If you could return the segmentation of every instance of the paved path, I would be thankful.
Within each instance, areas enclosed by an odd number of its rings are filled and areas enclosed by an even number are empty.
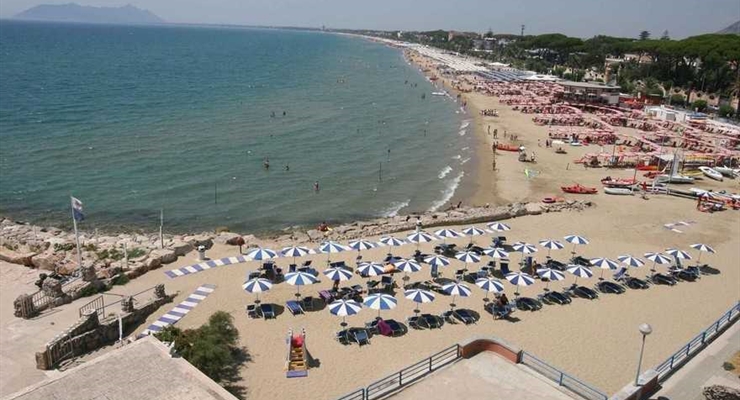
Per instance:
[[[178,277],[196,273],[209,269],[221,266],[243,263],[250,261],[252,261],[245,256],[237,256],[233,257],[229,257],[215,260],[210,260],[200,263],[171,270],[164,271],[165,275],[171,278],[176,278]]]
[[[138,337],[142,337],[151,333],[155,333],[160,331],[166,327],[174,324],[182,318],[215,290],[216,286],[217,285],[205,284],[199,287],[183,301],[167,313],[160,317],[155,321],[145,330]]]
[[[660,396],[672,400],[705,400],[701,390],[708,385],[717,384],[734,387],[740,391],[740,370],[726,371],[722,368],[722,364],[730,359],[735,352],[740,351],[740,323],[737,322],[713,342],[699,353],[665,382],[662,389],[651,398],[657,400]]]

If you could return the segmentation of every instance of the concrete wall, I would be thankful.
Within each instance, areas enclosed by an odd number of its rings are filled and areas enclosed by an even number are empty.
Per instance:
[[[514,363],[520,363],[521,361],[522,350],[515,346],[509,344],[495,337],[481,337],[479,338],[473,338],[460,344],[461,348],[461,356],[464,358],[470,358],[484,351],[490,351],[495,353]]]

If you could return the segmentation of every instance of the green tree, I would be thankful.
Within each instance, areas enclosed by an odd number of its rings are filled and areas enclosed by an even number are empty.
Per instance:
[[[650,37],[650,32],[645,30],[644,30],[640,32],[639,36],[639,40],[641,41],[645,41],[649,39]]]
[[[668,30],[665,30],[662,35],[660,39],[661,40],[670,40],[670,38]]]
[[[673,94],[670,98],[670,104],[673,105],[684,105],[684,104],[686,100],[684,95],[680,94]]]
[[[706,111],[708,105],[706,100],[695,100],[692,104],[692,108],[700,112],[702,112]]]
[[[732,117],[735,113],[735,109],[731,106],[728,104],[724,104],[719,107],[718,113],[720,117],[727,118]]]

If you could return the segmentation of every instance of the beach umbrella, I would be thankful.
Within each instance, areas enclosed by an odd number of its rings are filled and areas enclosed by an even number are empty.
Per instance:
[[[289,284],[297,287],[296,297],[300,297],[300,286],[313,284],[317,282],[318,278],[310,273],[304,272],[294,272],[285,274],[285,282]]]
[[[395,247],[403,245],[407,243],[405,240],[398,239],[394,237],[390,236],[384,236],[380,238],[379,243],[380,244],[387,246]]]
[[[533,245],[528,243],[522,242],[517,242],[512,245],[512,247],[515,251],[520,252],[522,253],[520,261],[520,265],[524,264],[523,260],[524,254],[528,254],[526,255],[532,254],[538,251],[536,247]]]
[[[423,289],[411,289],[404,292],[404,296],[408,299],[414,301],[417,305],[417,309],[413,312],[418,313],[419,311],[419,305],[422,303],[426,303],[431,302],[435,299],[435,295],[431,292]]]
[[[475,236],[479,236],[487,234],[485,230],[472,226],[462,229],[462,233],[467,236],[470,236],[470,243],[474,242],[473,241],[473,237]]]
[[[491,278],[478,278],[475,282],[475,284],[485,291],[488,292],[500,293],[504,291],[503,283],[498,280]]]
[[[332,241],[328,241],[320,244],[319,248],[319,252],[327,254],[327,263],[331,262],[330,261],[330,254],[334,253],[338,253],[350,250],[349,248],[336,242]]]
[[[275,251],[265,248],[257,248],[247,253],[247,257],[253,260],[265,260],[274,258],[279,257]]]
[[[477,253],[470,251],[462,251],[464,252],[459,252],[455,254],[455,258],[459,260],[464,262],[464,270],[467,271],[467,264],[470,263],[475,263],[480,262],[480,257]]]
[[[435,235],[439,237],[443,238],[443,242],[446,243],[446,238],[455,238],[463,236],[458,232],[454,230],[450,229],[441,229],[436,231],[435,230]]]
[[[518,292],[518,286],[528,286],[534,283],[534,280],[532,276],[526,273],[522,272],[511,272],[504,277],[510,282],[510,283],[516,285],[516,290],[515,294],[518,298],[519,293]]]
[[[693,244],[689,247],[691,247],[699,251],[699,255],[697,261],[697,265],[700,263],[702,252],[713,253],[715,253],[715,250],[711,247],[705,244],[697,243],[698,244]]]
[[[353,272],[347,269],[340,267],[332,267],[334,268],[329,268],[323,271],[324,275],[328,277],[331,281],[346,281],[351,279],[353,275]]]
[[[484,249],[484,254],[485,254],[493,258],[506,259],[510,258],[509,257],[509,253],[504,250],[504,249],[496,247],[497,248],[488,248]]]
[[[588,261],[590,264],[599,268],[603,270],[602,271],[599,279],[603,281],[603,275],[605,270],[615,270],[619,268],[617,263],[607,258],[594,258]]]
[[[289,246],[291,247],[286,247],[281,250],[281,254],[286,257],[293,257],[293,264],[295,264],[295,258],[304,256],[310,254],[310,250],[306,247],[298,246]]]
[[[255,278],[250,280],[249,280],[242,285],[242,288],[247,292],[256,294],[256,299],[255,303],[259,303],[259,293],[268,291],[272,288],[272,283],[270,280],[262,278]]]
[[[564,237],[564,239],[568,242],[573,244],[572,252],[570,253],[575,254],[575,249],[577,245],[585,245],[589,244],[589,242],[586,238],[576,235],[569,235]]]
[[[500,232],[505,231],[509,231],[512,229],[506,224],[505,224],[497,222],[493,222],[486,225],[493,231]]]
[[[572,264],[568,266],[566,270],[572,274],[576,276],[576,278],[574,282],[574,284],[578,282],[577,281],[578,277],[586,278],[590,278],[593,274],[591,270],[583,266],[579,265]]]
[[[404,272],[404,280],[409,280],[407,275],[410,271],[412,273],[417,272],[421,270],[421,266],[416,261],[408,259],[402,259],[398,261],[393,263],[393,266],[398,270]]]
[[[663,254],[659,253],[658,253],[649,252],[644,254],[645,258],[646,258],[651,261],[653,261],[653,264],[651,268],[652,271],[655,271],[655,265],[658,264],[662,265],[663,264],[670,264],[671,260]]]
[[[397,305],[397,299],[389,294],[378,293],[368,295],[364,300],[363,304],[367,307],[378,310],[378,317],[380,317],[380,311],[394,309]]]
[[[345,327],[346,323],[345,320],[347,316],[355,315],[359,313],[362,307],[361,304],[354,300],[337,300],[331,303],[330,303],[328,307],[331,314],[343,317],[341,325]]]
[[[357,271],[360,275],[365,276],[376,276],[381,275],[385,272],[385,268],[382,264],[374,262],[361,262],[358,266]]]
[[[350,248],[358,251],[359,252],[363,250],[368,250],[373,248],[377,246],[376,244],[365,240],[355,240],[349,242],[349,246]]]
[[[411,234],[407,237],[409,241],[417,244],[417,251],[418,249],[420,244],[430,242],[436,240],[433,236],[423,231],[418,231],[420,232],[415,232]]]
[[[634,257],[630,255],[621,255],[616,258],[620,261],[620,262],[628,266],[637,268],[643,266],[644,262],[640,259]]]
[[[424,262],[428,264],[433,267],[438,267],[442,266],[443,267],[449,265],[449,261],[446,257],[438,255],[434,255],[424,259]]]
[[[677,249],[671,248],[667,249],[666,248],[666,253],[672,256],[677,259],[682,260],[690,260],[691,256],[687,253],[683,251]]]
[[[541,246],[548,249],[548,253],[547,256],[549,259],[551,252],[551,250],[559,250],[564,248],[564,245],[558,241],[549,239],[539,240],[540,247]]]
[[[442,286],[442,290],[447,294],[453,296],[451,304],[450,304],[453,309],[455,306],[455,297],[458,296],[462,297],[466,297],[470,296],[471,292],[470,288],[463,284],[455,282],[449,283]]]
[[[548,281],[546,285],[545,291],[547,291],[549,286],[549,281],[558,281],[564,279],[564,275],[561,271],[550,268],[540,268],[535,271],[541,279],[545,279]]]

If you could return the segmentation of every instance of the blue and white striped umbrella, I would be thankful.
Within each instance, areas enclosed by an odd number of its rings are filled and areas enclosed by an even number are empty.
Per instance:
[[[594,258],[590,260],[589,261],[590,264],[599,268],[607,270],[615,270],[619,268],[618,264],[615,262],[607,258]]]
[[[281,250],[281,254],[286,257],[301,257],[306,255],[310,253],[310,249],[306,247],[298,246],[289,246],[291,247],[286,247]]]
[[[418,231],[420,232],[415,232],[409,235],[408,236],[407,238],[410,242],[417,243],[417,245],[421,243],[425,243],[437,240],[435,237],[423,231]]]
[[[462,235],[458,232],[454,230],[450,229],[441,229],[436,231],[435,230],[435,235],[444,239],[461,237]]]
[[[413,301],[416,303],[426,303],[431,302],[435,299],[435,295],[431,292],[423,289],[411,289],[404,292],[404,296],[408,299]]]
[[[394,267],[398,270],[406,273],[410,272],[412,273],[420,271],[421,267],[416,261],[407,259],[403,259],[393,263]]]
[[[484,254],[485,254],[493,258],[506,259],[510,258],[509,257],[509,253],[504,250],[504,249],[496,247],[497,248],[488,248],[484,249]]]
[[[265,248],[257,248],[247,253],[247,257],[253,260],[265,260],[274,258],[279,257],[275,251]]]
[[[488,292],[500,293],[504,291],[503,283],[495,279],[489,278],[478,278],[475,282],[475,284],[485,291]]]
[[[538,251],[536,247],[533,245],[528,243],[522,242],[517,242],[512,245],[512,247],[515,251],[520,252],[523,254],[532,254]]]
[[[534,278],[530,275],[526,273],[522,272],[511,272],[507,274],[506,273],[505,277],[510,283],[516,285],[516,289],[515,294],[518,298],[519,293],[518,292],[518,286],[528,286],[534,283]]]
[[[467,236],[480,236],[486,234],[486,233],[487,232],[482,229],[472,226],[462,229],[462,233]]]
[[[319,248],[319,252],[328,254],[331,253],[338,253],[349,250],[349,248],[339,243],[332,241],[328,241],[320,244]]]
[[[522,272],[511,272],[506,274],[505,278],[512,284],[519,286],[528,286],[534,283],[534,278],[530,275],[526,273]]]
[[[442,290],[447,294],[453,296],[467,297],[472,293],[469,287],[463,284],[456,282],[452,282],[442,286]]]
[[[651,261],[653,261],[653,267],[657,264],[670,264],[671,260],[663,254],[659,253],[658,253],[649,252],[644,254],[645,258],[646,258]]]
[[[294,272],[285,274],[285,280],[287,284],[293,285],[297,287],[297,293],[300,294],[300,286],[306,285],[310,285],[318,282],[318,278],[310,273],[304,272]]]
[[[379,243],[380,244],[387,246],[395,247],[403,245],[407,243],[405,240],[403,240],[390,236],[384,236],[380,238]]]
[[[545,268],[540,268],[535,271],[540,277],[542,279],[546,279],[547,281],[545,291],[548,291],[550,281],[556,281],[563,280],[565,277],[561,271],[550,268],[544,267]]]
[[[644,265],[644,263],[641,259],[634,257],[630,255],[621,255],[617,257],[617,258],[620,262],[628,266],[638,268],[636,267],[640,267]]]
[[[465,263],[465,264],[470,263],[475,263],[480,262],[480,257],[477,253],[470,251],[462,251],[464,252],[459,252],[455,254],[455,258]]]
[[[590,278],[593,274],[591,270],[583,266],[579,265],[572,264],[568,266],[566,270],[575,276],[576,276],[574,283],[578,283],[577,282],[578,277],[586,278]]]
[[[328,306],[330,313],[342,317],[342,325],[345,325],[345,320],[346,316],[356,315],[361,311],[362,305],[354,300],[338,300],[329,304]]]
[[[246,292],[251,293],[255,293],[257,297],[257,300],[259,300],[259,293],[268,291],[272,288],[272,283],[270,280],[262,278],[256,278],[249,280],[242,285],[242,287]]]
[[[358,265],[357,270],[360,275],[365,276],[377,276],[383,274],[385,271],[385,267],[381,264],[374,262],[363,262]]]
[[[368,250],[376,247],[376,244],[373,243],[365,240],[355,240],[349,242],[349,247],[355,250],[361,251],[364,250]]]
[[[541,246],[550,250],[556,250],[563,249],[564,245],[558,241],[550,239],[546,239],[544,240],[540,240],[539,242],[540,246]]]
[[[589,244],[589,242],[586,238],[576,235],[569,235],[564,237],[567,242],[578,245],[585,245]]]
[[[353,273],[347,269],[339,267],[327,268],[323,273],[331,280],[334,281],[346,281],[352,279]]]
[[[512,229],[506,224],[497,222],[493,222],[486,225],[493,231],[500,232],[505,231],[509,231]]]
[[[449,261],[446,257],[438,255],[433,255],[435,256],[431,256],[424,259],[424,262],[428,264],[433,267],[443,267],[449,265]]]
[[[705,244],[699,243],[695,244],[691,244],[693,245],[689,246],[699,251],[699,255],[697,259],[697,264],[699,264],[701,260],[702,252],[713,253],[715,253],[715,250],[711,247]]]
[[[397,299],[389,294],[379,293],[374,293],[376,294],[371,294],[366,297],[363,302],[364,305],[372,309],[378,310],[378,316],[380,316],[380,311],[394,309],[397,305]]]
[[[686,260],[690,260],[691,256],[687,253],[678,249],[671,248],[667,249],[666,248],[666,253],[678,259]]]

